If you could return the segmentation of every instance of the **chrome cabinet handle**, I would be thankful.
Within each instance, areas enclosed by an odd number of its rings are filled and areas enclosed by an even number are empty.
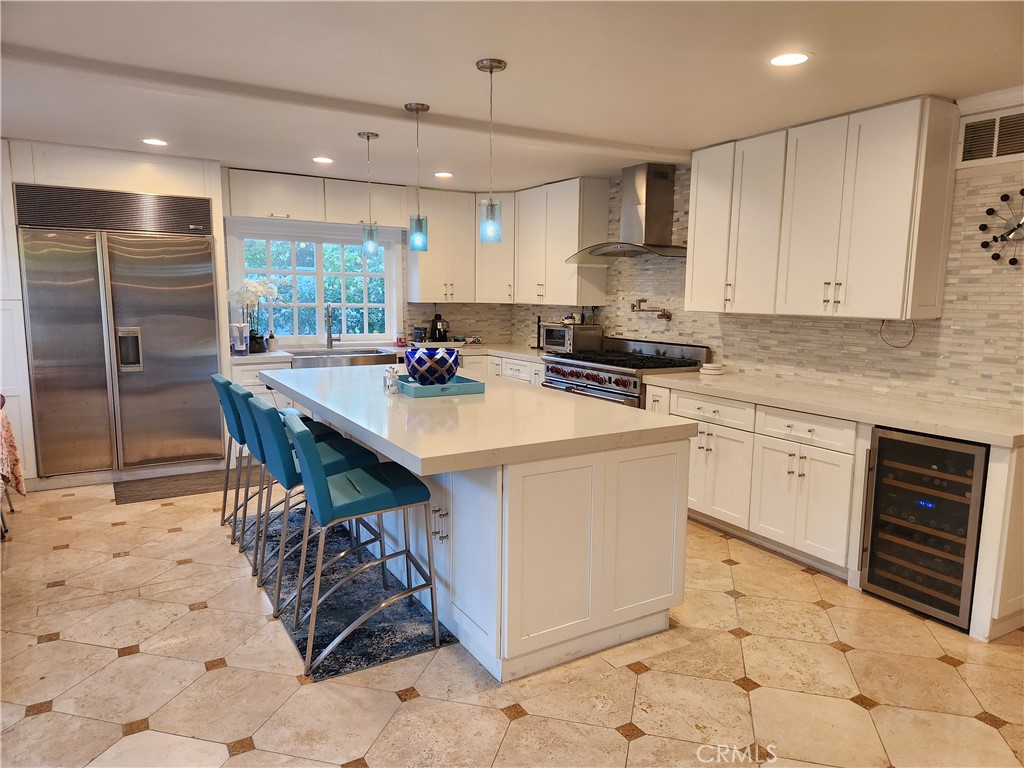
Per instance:
[[[791,475],[795,474],[795,470],[793,468],[793,464],[792,459],[796,457],[796,453],[788,453],[787,455],[789,460],[788,463],[789,468],[786,474]]]
[[[822,285],[824,286],[823,291],[823,304],[827,305],[831,301],[828,297],[829,289],[832,284],[829,280]]]
[[[513,295],[512,284],[508,284],[508,299],[512,299]]]
[[[703,440],[706,433],[705,431],[698,429],[698,438],[697,449],[702,451],[705,450],[703,444]]]
[[[786,429],[790,429],[794,428],[794,424],[790,423],[785,425]]]
[[[839,305],[840,303],[839,295],[840,289],[844,283],[841,282],[836,282],[834,286],[834,304]]]
[[[721,412],[717,409],[715,409],[711,411],[713,415],[717,415]]]
[[[815,429],[813,428],[809,428],[808,427],[807,432],[811,434],[815,433]]]
[[[798,460],[799,462],[798,468],[801,469],[803,468],[802,462],[808,457],[800,455]],[[800,471],[797,476],[802,478],[806,476],[806,472]]]
[[[287,213],[281,214],[271,212],[267,213],[268,217],[277,218],[281,218],[290,219],[291,215]]]
[[[698,412],[703,412],[704,409],[703,406],[696,406],[695,409]]]
[[[707,453],[711,453],[712,452],[712,448],[710,446],[710,439],[708,441],[708,447],[705,449]],[[711,438],[714,436],[712,432],[707,432],[706,434],[708,438]]]
[[[730,291],[729,289],[732,288],[732,283],[725,283],[725,294],[724,301],[728,303],[733,300],[729,297]]]

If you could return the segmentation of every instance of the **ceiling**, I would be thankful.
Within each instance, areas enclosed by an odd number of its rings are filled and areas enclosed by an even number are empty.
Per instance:
[[[371,154],[374,181],[415,184],[415,123],[402,104],[418,100],[432,107],[421,119],[422,185],[479,191],[488,188],[488,77],[473,65],[486,56],[507,59],[509,69],[494,76],[494,190],[512,190],[578,175],[614,176],[622,166],[645,161],[686,162],[692,149],[924,93],[955,99],[1022,86],[1024,76],[1024,4],[1015,2],[423,2],[2,2],[2,91],[0,133],[11,137],[213,159],[230,166],[360,179],[366,177],[366,144],[355,135],[364,129],[380,133]],[[789,50],[814,52],[810,63],[788,70],[768,66],[770,56]],[[167,139],[169,147],[149,150],[139,140],[152,135]],[[330,167],[310,162],[315,154],[336,158]],[[448,183],[433,179],[436,169],[456,174]]]

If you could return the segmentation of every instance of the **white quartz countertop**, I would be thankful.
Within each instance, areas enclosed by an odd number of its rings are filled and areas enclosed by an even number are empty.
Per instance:
[[[311,410],[313,414],[422,476],[431,474],[578,455],[609,450],[684,440],[696,435],[696,422],[537,387],[523,382],[487,378],[484,394],[419,398],[386,393],[383,388],[384,366],[358,366],[354,367],[274,370],[259,372],[260,381]]]
[[[856,392],[833,387],[798,384],[768,377],[745,374],[727,373],[715,376],[686,374],[649,376],[644,379],[645,385],[665,387],[671,389],[840,418],[858,422],[1007,447],[1024,447],[1024,415],[1008,408],[1005,414],[911,398]]]

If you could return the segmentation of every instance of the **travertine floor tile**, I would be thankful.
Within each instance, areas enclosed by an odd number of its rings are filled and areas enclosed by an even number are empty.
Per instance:
[[[747,694],[733,683],[692,677],[657,671],[652,671],[638,676],[636,697],[632,721],[646,733],[702,743],[750,744],[754,739]]]
[[[881,706],[872,710],[871,714],[883,743],[895,768],[910,766],[925,768],[1016,768],[1019,764],[1007,744],[996,730],[973,718],[960,716]]]
[[[51,700],[101,669],[118,657],[115,650],[59,640],[33,646],[4,664],[0,668],[0,690],[5,701],[26,705]]]
[[[685,555],[687,559],[697,559],[711,561],[721,561],[730,558],[729,543],[720,536],[704,534],[692,535],[687,533]]]
[[[760,548],[738,539],[728,539],[729,557],[746,566],[759,567],[767,567],[800,570],[803,566],[775,553]]]
[[[517,700],[513,694],[511,685],[501,685],[460,645],[450,645],[437,650],[415,685],[422,696],[500,708],[513,704]]]
[[[670,615],[683,626],[709,629],[726,630],[739,626],[734,598],[721,592],[715,592],[686,588],[684,592],[683,604],[670,609]]]
[[[415,686],[421,675],[435,655],[435,651],[431,650],[427,652],[377,666],[347,674],[336,679],[339,683],[388,691],[398,691]]]
[[[572,665],[572,674],[563,677],[557,686],[545,686],[536,681],[531,685],[515,686],[520,698],[520,704],[530,714],[545,717],[553,717],[574,722],[613,728],[630,721],[637,677],[635,673],[625,668],[615,668],[598,658],[590,657]]]
[[[625,761],[628,743],[618,732],[611,728],[605,728],[560,720],[529,716],[511,722],[493,764],[496,768],[500,766],[518,767],[527,766],[561,768],[574,768],[578,766],[621,768]]]
[[[47,582],[12,578],[5,573],[0,581],[0,595],[5,605],[9,605],[15,602],[37,594],[46,589]]]
[[[963,678],[985,710],[1011,723],[1024,723],[1024,676],[1019,672],[1008,671],[1004,669],[973,664],[965,664],[958,667],[957,671]]]
[[[444,765],[451,766],[470,766],[491,765],[509,726],[509,719],[500,710],[420,697],[404,703],[387,724],[366,754],[366,762],[371,766],[403,766],[410,768]]]
[[[140,646],[143,652],[201,661],[225,657],[258,631],[267,621],[265,617],[213,609],[205,609],[189,612],[145,641]]]
[[[24,718],[25,714],[25,706],[6,702],[0,702],[0,731],[6,730]]]
[[[228,753],[226,745],[149,730],[125,737],[109,748],[90,764],[90,768],[181,768],[185,766],[192,768],[219,768],[226,760]]]
[[[972,716],[983,709],[956,669],[940,660],[855,649],[845,654],[862,694],[882,704],[939,712]]]
[[[62,632],[62,639],[115,648],[138,644],[188,612],[187,607],[141,599],[125,599],[106,607],[78,622]]]
[[[273,608],[271,602],[263,588],[257,587],[254,578],[238,578],[230,583],[230,585],[206,600],[208,606],[212,608],[264,615],[272,613]]]
[[[1024,762],[1024,725],[1010,723],[998,730],[999,732],[1014,753],[1018,760]]]
[[[750,636],[742,639],[743,657],[747,676],[764,686],[844,698],[848,698],[859,694],[859,689],[843,653],[828,645],[824,644],[771,637]]]
[[[629,743],[626,768],[664,768],[669,765],[678,768],[705,768],[716,763],[716,746],[708,745],[657,736],[647,735]]]
[[[683,647],[644,659],[644,663],[653,669],[698,677],[732,681],[744,676],[744,661],[739,639],[728,632],[721,632]]]
[[[4,631],[0,633],[0,662],[5,662],[36,644],[37,636]]]
[[[304,671],[304,662],[283,624],[279,621],[270,621],[226,657],[229,666],[294,676],[302,675]]]
[[[828,614],[824,609],[811,603],[769,598],[744,596],[737,599],[736,603],[740,626],[753,634],[823,643],[834,642],[837,638]]]
[[[223,768],[336,768],[333,764],[287,755],[259,750],[252,750],[230,758],[223,764]]]
[[[834,607],[827,611],[840,640],[858,649],[936,658],[944,654],[942,650],[929,631],[925,622],[907,613],[895,613],[840,607]]]
[[[724,592],[734,588],[731,568],[720,561],[701,560],[694,558],[686,558],[684,582],[688,588]]]
[[[205,669],[202,663],[143,654],[134,654],[117,659],[55,699],[53,705],[55,711],[125,724],[148,717],[204,674]]]
[[[339,765],[363,756],[398,709],[400,702],[394,693],[343,685],[328,681],[300,687],[252,737],[257,749],[294,755]],[[340,713],[344,713],[344,728],[338,727]],[[446,729],[452,723],[440,723]],[[444,728],[437,734],[440,739]]]
[[[298,689],[300,684],[295,676],[274,674],[230,667],[224,667],[208,672],[149,718],[151,727],[157,730],[213,741],[228,743],[250,736]]]
[[[790,758],[852,768],[885,767],[889,762],[867,710],[848,700],[762,687],[749,693],[754,725],[759,743],[776,746],[776,754]]]
[[[0,740],[0,762],[7,768],[58,766],[75,768],[86,765],[121,737],[121,725],[53,712],[48,712],[37,716],[26,718],[5,732]]]
[[[98,609],[125,599],[138,597],[138,590],[134,588],[112,592],[106,592],[76,587],[63,586],[50,589],[38,596],[40,600],[37,615],[42,616],[86,608],[94,608]],[[70,597],[77,592],[77,597]],[[50,600],[51,592],[54,599]]]
[[[44,635],[62,631],[97,612],[103,606],[95,606],[86,608],[42,615],[30,615],[37,610],[33,608],[25,608],[26,615],[18,616],[19,609],[5,609],[1,615],[3,620],[3,630],[25,634]]]
[[[79,574],[75,578],[67,580],[69,585],[89,588],[106,591],[113,591],[139,587],[160,574],[174,567],[174,563],[163,560],[130,556],[115,558],[104,557],[105,562]],[[98,553],[88,553],[99,557]]]
[[[600,652],[598,656],[613,666],[620,667],[666,652],[687,646],[718,633],[713,630],[681,626],[673,628],[615,646]]]
[[[53,551],[51,545],[23,543],[19,541],[4,541],[0,546],[0,568],[6,577],[9,570]]]
[[[110,556],[102,553],[83,551],[72,549],[54,550],[7,569],[4,573],[4,577],[23,579],[45,582],[67,580],[111,559]]]
[[[211,544],[210,534],[203,531],[181,531],[172,533],[165,533],[159,537],[136,547],[131,552],[132,556],[147,557],[174,561],[193,558],[196,553],[209,548]]]
[[[865,610],[874,610],[903,613],[902,609],[870,594],[853,588],[833,577],[825,574],[816,574],[813,578],[821,598],[835,605],[840,606]]]
[[[821,599],[815,584],[813,577],[790,565],[750,565],[742,564],[731,567],[735,589],[749,596],[784,599],[792,601],[813,602]]]
[[[969,663],[1017,670],[1018,673],[1024,672],[1024,653],[1020,647],[1011,643],[1015,638],[1014,632],[1005,640],[1001,639],[988,643],[977,640],[964,633],[931,621],[925,621],[926,625],[945,653]]]
[[[74,545],[76,549],[110,553],[129,551],[165,534],[164,531],[133,525],[126,525],[111,528],[75,538]]]

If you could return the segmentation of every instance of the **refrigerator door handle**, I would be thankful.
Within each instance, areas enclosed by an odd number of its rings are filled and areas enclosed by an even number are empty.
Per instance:
[[[116,348],[118,372],[122,373],[143,371],[141,332],[141,327],[116,327],[116,333],[117,343]]]

